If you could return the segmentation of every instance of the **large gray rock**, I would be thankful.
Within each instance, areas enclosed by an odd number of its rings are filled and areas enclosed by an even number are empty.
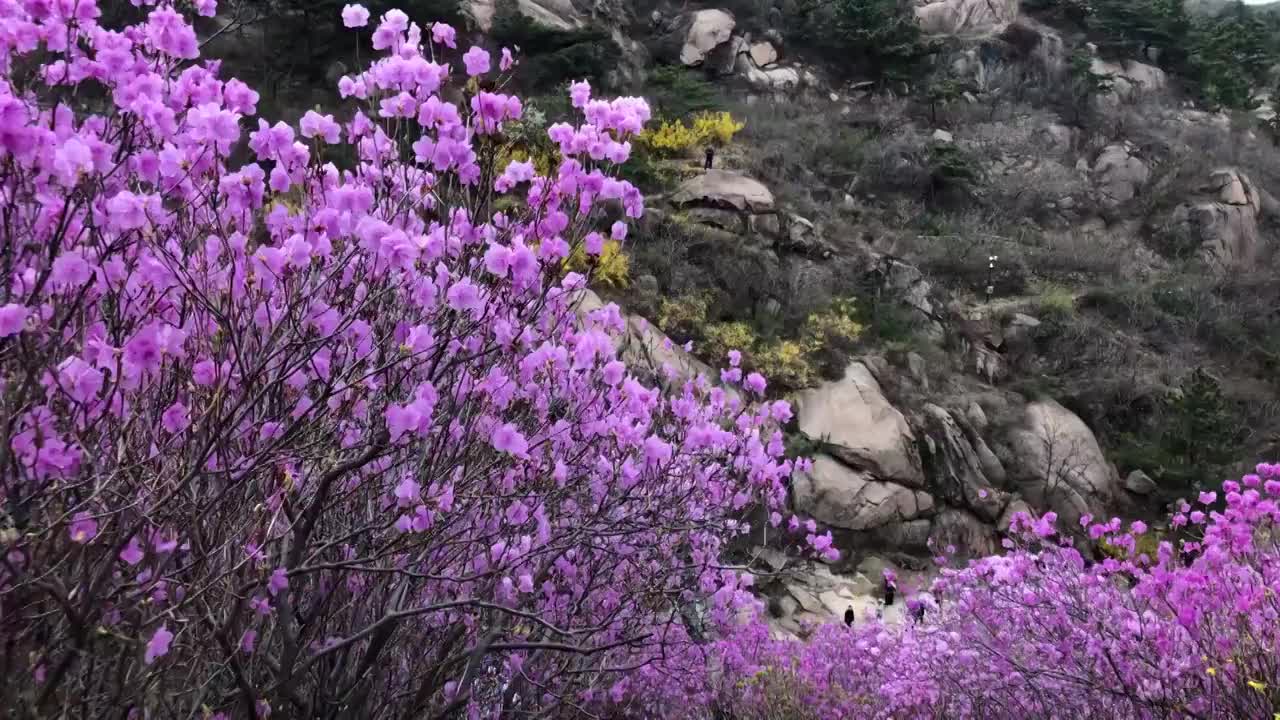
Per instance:
[[[1250,267],[1255,263],[1260,242],[1259,219],[1263,206],[1263,197],[1247,175],[1235,169],[1225,168],[1214,171],[1196,199],[1175,208],[1169,228],[1180,247],[1193,249],[1208,266],[1217,272]]]
[[[750,44],[748,51],[751,59],[757,67],[763,68],[777,62],[779,57],[777,50],[771,42],[765,41],[758,41]]]
[[[560,30],[571,30],[584,26],[586,21],[571,0],[516,0],[516,9],[522,16],[546,26]],[[487,33],[492,27],[497,7],[497,0],[467,0],[466,8],[480,30]]]
[[[683,35],[683,42],[679,51],[679,61],[688,66],[696,66],[702,64],[709,54],[732,37],[735,24],[733,15],[722,9],[707,9],[690,12],[678,26]]]
[[[671,197],[669,201],[678,206],[688,205],[736,210],[740,212],[761,213],[773,212],[775,205],[774,197],[767,187],[758,181],[742,174],[726,170],[713,169],[698,175],[684,182]]]
[[[922,32],[931,35],[961,36],[970,37],[998,34],[1018,17],[1019,0],[915,0],[915,15]]]
[[[799,429],[811,438],[826,443],[826,450],[849,466],[870,474],[872,478],[891,481],[915,488],[923,488],[925,480],[915,446],[915,437],[905,417],[889,403],[872,373],[864,363],[856,361],[847,366],[843,379],[801,392],[796,400]]]
[[[1107,95],[1112,99],[1127,99],[1139,94],[1157,92],[1165,89],[1168,85],[1168,78],[1164,71],[1157,67],[1132,60],[1108,61],[1096,57],[1092,60],[1090,72],[1109,79],[1111,92]]]
[[[933,498],[925,492],[912,489],[896,483],[877,480],[870,473],[852,469],[834,458],[820,454],[815,458],[811,472],[798,474],[792,484],[793,501],[797,510],[827,525],[844,530],[867,531],[926,516],[934,510]]]
[[[1022,495],[1035,506],[1056,511],[1064,528],[1075,529],[1080,516],[1087,513],[1100,515],[1118,494],[1119,480],[1103,453],[1093,432],[1078,416],[1051,399],[1031,403],[1025,408],[1022,422],[1009,433],[1009,446],[1012,453],[1010,474]]]
[[[1124,144],[1112,144],[1104,148],[1095,161],[1092,170],[1093,181],[1097,187],[1100,201],[1107,205],[1114,207],[1130,201],[1137,195],[1150,178],[1150,170],[1144,162],[1133,154],[1132,149]]]
[[[1140,470],[1133,470],[1126,478],[1124,482],[1125,489],[1135,494],[1142,495],[1149,495],[1154,493],[1159,488],[1154,480],[1144,472]]]
[[[995,554],[1000,548],[995,528],[990,524],[984,522],[973,514],[964,510],[953,508],[945,508],[933,520],[930,537],[932,547],[947,554],[965,558],[983,557]]]
[[[1008,501],[1008,494],[996,487],[1005,482],[1004,469],[981,437],[950,412],[934,404],[926,404],[923,409],[924,421],[924,463],[928,471],[929,488],[936,498],[952,506],[968,508],[988,522],[995,522]]]

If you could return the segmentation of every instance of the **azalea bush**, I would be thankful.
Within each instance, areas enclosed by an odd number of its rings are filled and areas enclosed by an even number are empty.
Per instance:
[[[614,176],[650,113],[640,98],[595,99],[584,82],[571,89],[579,121],[546,130],[562,156],[551,175],[509,157],[505,126],[522,118],[521,100],[498,92],[516,58],[475,47],[462,51],[448,25],[418,26],[397,10],[376,18],[355,4],[340,13],[355,38],[371,22],[376,61],[340,81],[341,109],[308,111],[296,126],[254,117],[258,94],[203,60],[185,6],[141,0],[141,23],[115,31],[99,26],[95,0],[0,0],[0,461],[4,516],[0,570],[1,708],[8,717],[338,717],[485,717],[566,712],[623,699],[633,670],[689,650],[692,636],[735,618],[750,578],[719,564],[723,546],[750,527],[742,519],[754,508],[776,526],[791,471],[777,427],[791,418],[786,403],[754,403],[766,390],[764,378],[732,367],[720,376],[734,393],[693,379],[662,395],[617,360],[614,339],[625,324],[615,305],[579,314],[575,303],[589,277],[563,269],[575,251],[588,275],[607,242],[625,239],[626,221],[604,225],[602,206],[614,202],[632,219],[644,212],[640,192]],[[194,11],[210,17],[215,0],[197,0]]]
[[[839,622],[821,627],[805,642],[773,636],[762,618],[742,623],[705,650],[713,672],[679,683],[653,673],[647,702],[679,705],[678,698],[698,698],[686,717],[787,718],[1274,718],[1280,707],[1280,539],[1280,465],[1263,464],[1253,473],[1177,506],[1170,519],[1174,539],[1153,540],[1145,523],[1081,519],[1089,537],[1109,550],[1099,563],[1088,559],[1055,526],[1056,517],[1018,517],[1004,554],[943,571],[930,589],[906,598],[908,621],[893,626],[871,618],[849,629]]]

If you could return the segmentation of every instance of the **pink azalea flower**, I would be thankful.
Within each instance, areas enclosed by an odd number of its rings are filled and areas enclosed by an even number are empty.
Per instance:
[[[155,632],[147,644],[144,657],[144,663],[148,665],[152,664],[158,659],[168,654],[174,636],[165,625],[161,625]]]

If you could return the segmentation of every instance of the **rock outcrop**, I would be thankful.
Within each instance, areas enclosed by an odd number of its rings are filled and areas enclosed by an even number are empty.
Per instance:
[[[713,51],[733,37],[733,31],[736,23],[733,15],[724,10],[716,9],[703,9],[684,14],[677,23],[674,32],[674,38],[679,44],[677,55],[680,62],[691,67],[702,65]]]
[[[1090,73],[1109,79],[1110,91],[1107,95],[1111,99],[1130,99],[1136,94],[1156,92],[1163,90],[1168,86],[1168,78],[1164,71],[1155,66],[1131,60],[1115,61],[1108,61],[1095,57],[1091,62]]]
[[[922,31],[928,35],[974,37],[1000,33],[1018,17],[1019,0],[916,0],[915,15]]]
[[[570,0],[517,0],[515,7],[522,16],[545,26],[560,30],[571,30],[585,26],[585,19]],[[489,32],[492,28],[497,8],[497,0],[467,0],[467,10],[481,32]]]
[[[1168,229],[1178,253],[1192,250],[1214,271],[1219,273],[1238,268],[1246,268],[1254,265],[1260,244],[1259,219],[1264,207],[1264,196],[1245,174],[1233,168],[1222,168],[1211,173],[1208,183],[1200,189],[1199,197],[1175,208]]]
[[[1011,454],[1006,463],[1010,478],[1010,489],[1016,489],[1035,507],[1057,512],[1063,528],[1078,528],[1077,520],[1084,514],[1101,515],[1119,492],[1119,479],[1105,457],[1093,432],[1078,416],[1053,400],[1042,400],[1026,405],[1021,423],[1010,431],[1008,448]]]
[[[1006,474],[1002,464],[980,435],[965,420],[934,404],[925,404],[923,411],[924,419],[922,453],[929,489],[938,500],[959,508],[968,508],[988,523],[996,523],[1008,502],[1008,493],[997,488],[1006,482]]]
[[[795,476],[792,488],[794,505],[799,511],[831,527],[857,532],[874,530],[917,519],[930,513],[935,509],[932,497],[923,491],[915,490],[895,482],[876,480],[874,475],[865,471],[856,470],[827,455],[819,455],[814,459],[812,471]]]
[[[1126,143],[1117,143],[1105,147],[1095,160],[1092,170],[1092,177],[1097,189],[1100,202],[1107,206],[1116,207],[1130,201],[1137,196],[1150,177],[1150,171],[1145,162],[1136,156],[1134,148]]]
[[[702,207],[729,210],[751,214],[772,213],[775,209],[774,197],[768,188],[758,181],[745,175],[733,171],[713,169],[698,175],[684,182],[669,199],[672,204],[683,207]]]
[[[810,438],[823,441],[825,450],[851,468],[867,474],[873,479],[892,482],[912,488],[923,488],[925,483],[919,457],[915,448],[915,437],[906,419],[886,398],[873,374],[863,362],[856,361],[849,364],[842,379],[800,393],[795,402],[799,429]]]

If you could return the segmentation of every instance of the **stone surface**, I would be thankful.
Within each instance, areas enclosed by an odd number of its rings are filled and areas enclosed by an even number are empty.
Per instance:
[[[938,500],[956,507],[969,508],[988,522],[995,522],[1007,501],[1007,494],[995,486],[1005,481],[1004,470],[981,436],[944,408],[933,404],[926,404],[923,409],[924,452],[922,457],[927,473],[929,490]],[[996,477],[989,477],[989,469]],[[989,456],[984,462],[984,454]]]
[[[846,610],[853,609],[856,623],[863,623],[879,614],[886,623],[897,624],[905,620],[905,602],[898,602],[887,608],[883,606],[880,569],[873,576],[861,571],[849,574],[835,574],[826,567],[815,563],[806,563],[789,569],[785,580],[770,584],[765,591],[770,598],[771,623],[778,634],[795,637],[805,637],[820,624],[843,621]],[[927,582],[924,575],[894,568],[899,574],[899,584],[912,589],[924,586]],[[877,558],[874,568],[890,566]]]
[[[1114,207],[1132,200],[1149,180],[1150,172],[1146,164],[1133,154],[1132,150],[1125,144],[1112,144],[1104,148],[1095,160],[1092,170],[1092,176],[1102,203]]]
[[[941,129],[935,129],[931,136],[934,141],[945,143],[951,143],[954,141],[954,137],[951,132]]]
[[[1010,476],[1023,496],[1036,507],[1054,510],[1067,528],[1076,528],[1079,517],[1087,512],[1100,516],[1106,506],[1117,494],[1119,481],[1103,453],[1093,432],[1078,416],[1051,399],[1029,403],[1025,408],[1021,424],[1009,433],[1009,444],[1012,452]]]
[[[1168,86],[1168,78],[1164,71],[1157,67],[1132,60],[1108,61],[1096,57],[1092,60],[1090,73],[1110,78],[1111,92],[1107,94],[1112,98],[1124,99],[1131,98],[1136,94],[1161,91]]]
[[[582,27],[586,22],[571,0],[516,0],[516,9],[521,15],[539,23],[558,30],[569,30]],[[489,32],[492,28],[498,0],[468,0],[468,10],[481,32]]]
[[[846,530],[865,531],[925,516],[934,510],[933,498],[926,493],[896,483],[877,480],[869,473],[853,469],[826,455],[819,454],[815,458],[811,472],[798,474],[794,479],[792,487],[794,505],[798,511],[830,526]]]
[[[919,26],[924,33],[934,35],[965,36],[969,37],[996,34],[1004,30],[1006,26],[1018,17],[1019,0],[915,0],[915,13]]]
[[[983,557],[997,553],[1000,547],[995,528],[977,517],[973,514],[962,509],[946,508],[934,518],[930,535],[933,547],[959,559]]]
[[[1021,313],[1015,313],[1005,324],[1003,331],[1004,342],[1022,343],[1030,339],[1041,325],[1041,321],[1034,317]]]
[[[1133,470],[1126,478],[1124,482],[1124,488],[1130,492],[1140,495],[1149,495],[1155,492],[1158,488],[1157,483],[1144,472],[1140,470]]]
[[[924,479],[915,445],[915,437],[904,416],[889,403],[872,373],[863,362],[855,361],[848,366],[842,379],[800,393],[796,399],[796,412],[800,430],[812,439],[824,441],[829,452],[851,467],[867,472],[875,479],[890,480],[915,488],[924,487]]]
[[[775,203],[773,194],[762,183],[745,175],[727,170],[713,169],[700,174],[684,182],[669,199],[672,203],[679,206],[692,205],[736,210],[740,212],[762,213],[773,211]]]
[[[751,59],[757,67],[763,68],[777,62],[779,57],[777,50],[771,42],[767,41],[760,41],[749,44],[749,52]]]
[[[735,18],[726,11],[718,9],[707,9],[690,12],[681,24],[684,29],[683,44],[679,52],[679,61],[688,66],[696,66],[701,64],[713,50],[723,43],[729,41],[732,36],[735,25]]]
[[[1200,190],[1198,197],[1175,208],[1168,229],[1179,247],[1195,248],[1201,260],[1214,271],[1220,273],[1239,268],[1250,268],[1256,263],[1260,241],[1259,219],[1265,199],[1246,174],[1232,168],[1223,168],[1212,172],[1208,181]]]

